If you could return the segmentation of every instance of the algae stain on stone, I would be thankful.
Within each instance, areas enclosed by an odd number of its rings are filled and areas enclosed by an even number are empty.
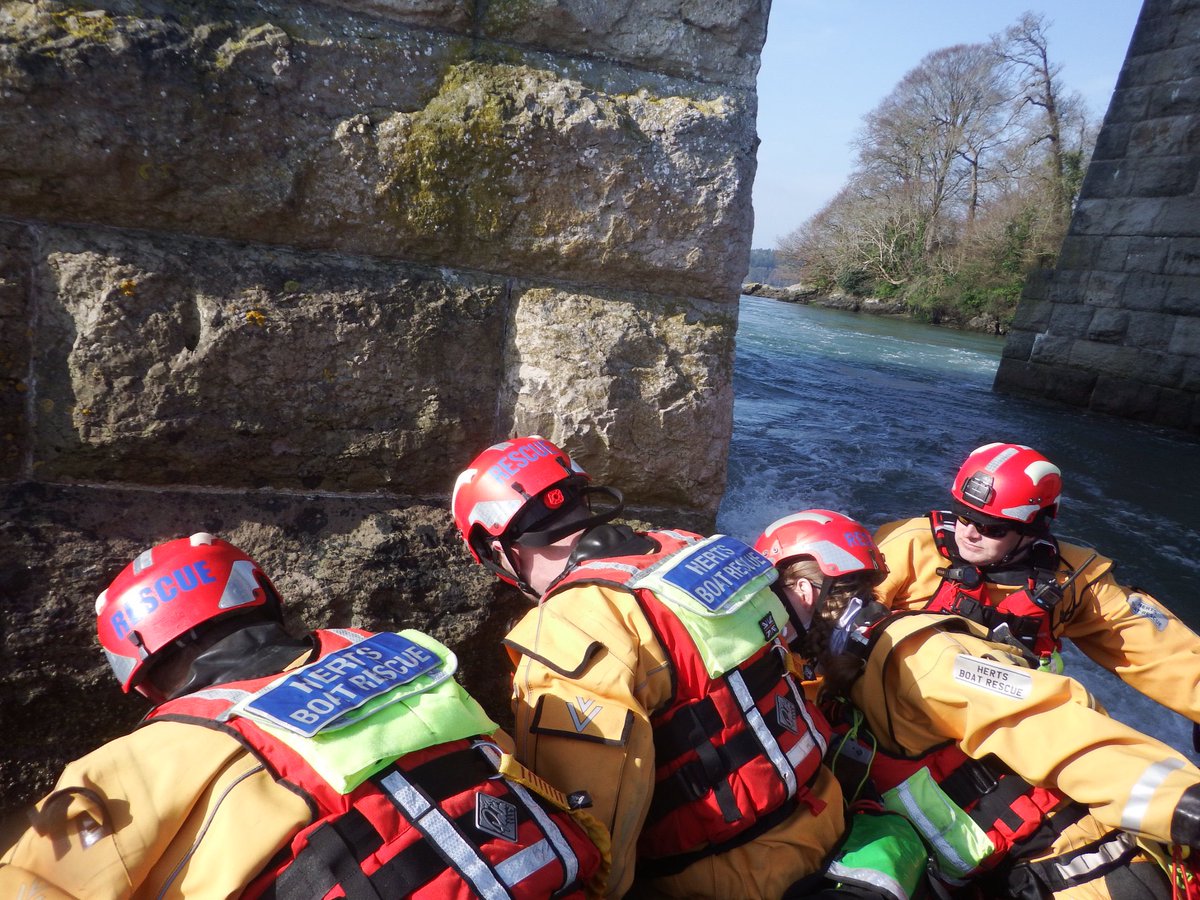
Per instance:
[[[402,229],[439,233],[453,241],[494,237],[512,216],[513,172],[532,133],[528,122],[517,123],[523,96],[529,92],[524,82],[539,75],[535,70],[470,62],[450,67],[436,96],[423,109],[408,116],[391,151],[385,187],[389,207]]]
[[[490,30],[505,30],[516,27],[526,22],[530,19],[534,4],[531,0],[491,0],[487,5],[485,20]]]

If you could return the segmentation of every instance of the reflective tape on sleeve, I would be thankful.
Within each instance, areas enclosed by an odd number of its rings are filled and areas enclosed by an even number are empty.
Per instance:
[[[1121,818],[1120,827],[1124,830],[1139,833],[1143,832],[1143,822],[1154,794],[1171,772],[1182,767],[1185,763],[1179,759],[1167,759],[1152,764],[1146,768],[1131,790]]]

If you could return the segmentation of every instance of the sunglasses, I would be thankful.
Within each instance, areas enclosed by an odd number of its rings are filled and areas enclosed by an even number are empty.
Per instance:
[[[984,537],[994,539],[1000,539],[1009,535],[1014,529],[1010,526],[1002,524],[980,522],[966,515],[958,514],[957,521],[964,526],[971,525]]]

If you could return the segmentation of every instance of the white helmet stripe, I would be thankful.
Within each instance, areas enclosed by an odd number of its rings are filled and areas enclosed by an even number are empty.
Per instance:
[[[813,555],[820,563],[836,569],[835,575],[864,570],[862,562],[838,544],[829,541],[821,540],[804,546],[800,551]]]
[[[1061,476],[1061,471],[1058,467],[1046,460],[1039,460],[1031,463],[1025,468],[1025,472],[1035,486],[1045,477],[1049,475],[1054,475]]]
[[[784,526],[797,522],[816,522],[820,524],[826,524],[833,520],[829,517],[812,511],[805,511],[790,515],[776,521],[769,527],[768,532],[771,533]]]

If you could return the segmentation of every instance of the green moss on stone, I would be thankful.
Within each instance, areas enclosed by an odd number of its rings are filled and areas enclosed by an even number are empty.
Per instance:
[[[545,78],[545,73],[526,68],[467,63],[450,68],[437,96],[423,109],[409,117],[407,132],[396,148],[389,167],[390,208],[403,228],[458,240],[490,238],[500,231],[511,212],[514,166],[534,132],[514,121],[528,89],[521,83],[530,77]]]

